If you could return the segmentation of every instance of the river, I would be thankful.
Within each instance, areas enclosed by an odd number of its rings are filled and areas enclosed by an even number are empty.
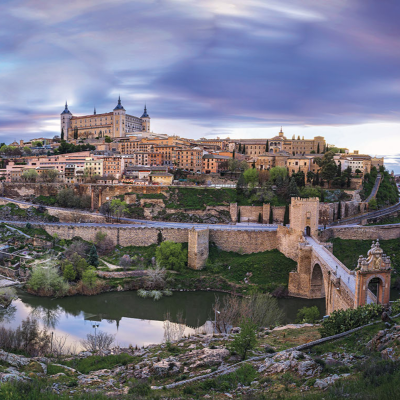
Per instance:
[[[170,297],[164,297],[158,301],[140,298],[134,291],[126,292],[113,292],[92,296],[77,296],[54,299],[34,296],[18,290],[18,299],[14,301],[6,312],[0,312],[0,326],[17,328],[23,320],[30,316],[36,318],[41,326],[45,326],[57,336],[68,336],[68,343],[78,343],[89,333],[94,333],[93,325],[98,324],[100,330],[115,335],[115,343],[124,347],[131,345],[141,346],[156,343],[161,343],[167,334],[171,335],[177,329],[177,324],[170,324],[163,322],[167,319],[175,323],[182,321],[186,322],[185,334],[205,331],[210,332],[210,321],[214,318],[213,307],[215,296],[224,297],[228,294],[204,291],[194,292],[176,292]],[[322,317],[325,312],[325,299],[311,300],[295,298],[278,299],[279,305],[285,313],[285,323],[291,323],[295,322],[297,312],[301,307],[316,305],[319,309]]]

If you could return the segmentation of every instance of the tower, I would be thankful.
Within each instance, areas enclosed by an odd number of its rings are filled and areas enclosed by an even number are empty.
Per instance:
[[[68,138],[68,133],[69,129],[71,126],[71,119],[73,115],[71,115],[73,114],[69,111],[68,106],[66,101],[64,110],[61,114],[61,131],[64,131],[64,139],[70,139],[72,138]]]
[[[319,208],[319,198],[298,198],[292,197],[291,201],[290,212],[290,228],[304,233],[308,236],[312,236],[317,234],[318,230]]]
[[[120,96],[119,95],[118,103],[116,107],[114,108],[113,113],[113,137],[120,137],[125,136],[126,133],[125,126],[126,121],[125,120],[126,111],[122,105],[121,102]]]
[[[141,117],[142,121],[142,130],[145,132],[150,132],[150,117],[147,112],[147,108],[145,104],[144,111]]]
[[[385,304],[389,304],[390,297],[391,275],[391,264],[390,257],[387,256],[380,247],[379,240],[377,240],[375,244],[373,241],[371,248],[368,252],[366,258],[360,255],[356,269],[356,277],[355,300],[354,308],[370,303]]]
[[[281,125],[281,129],[279,133],[279,137],[284,137],[284,133],[282,129],[282,127]]]

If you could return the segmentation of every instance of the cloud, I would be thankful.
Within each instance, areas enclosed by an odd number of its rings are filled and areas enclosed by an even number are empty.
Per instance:
[[[211,0],[199,1],[167,0],[163,1],[93,0],[75,0],[63,3],[40,0],[4,0],[0,6],[0,46],[2,53],[0,64],[0,135],[2,141],[29,137],[33,134],[53,129],[56,135],[60,113],[66,98],[74,114],[90,114],[95,104],[98,112],[111,111],[120,93],[125,107],[132,115],[140,115],[145,101],[158,132],[173,130],[184,136],[201,136],[222,130],[229,132],[257,129],[262,136],[267,128],[283,124],[295,128],[302,126],[344,126],[399,122],[400,81],[398,77],[400,54],[398,50],[400,4],[357,0],[314,3],[310,0],[268,1]],[[332,141],[336,141],[335,132],[327,129]]]

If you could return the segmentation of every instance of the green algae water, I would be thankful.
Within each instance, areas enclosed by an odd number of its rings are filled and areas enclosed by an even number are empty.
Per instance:
[[[137,296],[136,291],[124,292],[113,292],[92,296],[77,296],[54,299],[34,296],[18,290],[18,299],[13,302],[6,312],[0,312],[0,326],[16,328],[25,319],[29,317],[37,319],[42,327],[45,327],[56,335],[68,337],[68,343],[79,343],[89,333],[94,333],[93,325],[98,324],[100,330],[115,335],[115,344],[125,347],[130,345],[139,346],[162,342],[168,338],[171,339],[182,327],[182,323],[186,324],[185,334],[200,332],[212,333],[211,322],[214,318],[213,304],[217,295],[220,299],[229,294],[204,291],[194,292],[176,292],[170,297],[164,297],[158,301]],[[295,298],[278,299],[279,306],[284,310],[286,316],[285,323],[294,323],[298,309],[315,305],[319,308],[322,317],[325,312],[325,299],[311,300]]]

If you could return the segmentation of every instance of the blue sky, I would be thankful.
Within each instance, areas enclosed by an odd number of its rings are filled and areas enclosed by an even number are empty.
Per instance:
[[[98,112],[110,112],[115,105],[119,94],[129,114],[140,116],[145,102],[152,117],[152,131],[191,137],[212,136],[248,137],[269,137],[275,135],[282,124],[288,137],[324,135],[330,143],[374,154],[397,154],[400,143],[400,23],[400,2],[393,0],[330,0],[248,0],[244,1],[206,0],[160,0],[156,1],[100,0],[1,0],[0,8],[0,140],[4,141],[45,135],[49,137],[59,133],[59,116],[66,99],[74,115],[91,113],[95,105]]]

